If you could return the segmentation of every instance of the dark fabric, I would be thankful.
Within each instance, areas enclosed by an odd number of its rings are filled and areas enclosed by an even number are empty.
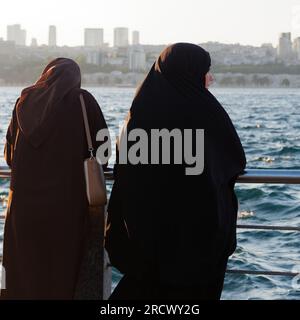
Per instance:
[[[155,63],[137,92],[131,107],[127,125],[127,133],[136,128],[142,128],[149,133],[151,129],[193,129],[193,147],[195,151],[195,129],[205,129],[204,156],[204,172],[200,175],[185,175],[187,164],[177,165],[132,165],[115,164],[115,180],[108,209],[108,222],[106,240],[106,245],[112,264],[127,276],[144,279],[149,272],[157,274],[160,283],[169,286],[200,286],[214,280],[220,273],[219,265],[235,251],[236,241],[237,200],[234,191],[234,186],[237,176],[242,173],[246,165],[245,155],[239,138],[229,116],[217,100],[205,87],[205,75],[210,69],[210,58],[208,53],[198,46],[191,44],[179,43],[165,49]],[[133,145],[128,142],[128,149]]]
[[[75,287],[83,249],[88,205],[86,194],[83,166],[83,162],[89,155],[85,134],[81,107],[78,94],[83,93],[86,104],[93,142],[96,149],[100,143],[95,141],[97,131],[102,128],[106,128],[106,123],[98,104],[91,94],[84,90],[77,88],[72,88],[64,95],[55,108],[55,116],[50,115],[36,128],[36,114],[29,116],[34,110],[30,102],[31,98],[36,95],[29,95],[26,99],[26,103],[21,105],[17,102],[7,133],[7,141],[5,151],[6,160],[12,171],[10,198],[5,224],[4,237],[3,262],[6,272],[6,290],[2,290],[1,299],[72,299]],[[22,117],[26,118],[26,127],[31,128],[30,119],[33,127],[43,137],[38,146],[32,143],[31,134],[27,135],[23,130],[19,130],[18,107],[23,108]],[[38,104],[34,98],[33,105],[41,110],[50,106],[46,104]]]
[[[141,279],[128,275],[124,275],[111,295],[109,300],[187,300],[220,300],[224,283],[225,270],[227,262],[226,258],[219,267],[220,272],[214,278],[200,284],[188,286],[165,284],[159,282],[159,277],[156,275],[151,273],[146,275]]]
[[[64,97],[74,88],[80,88],[81,82],[81,76],[79,67],[73,60],[64,58],[57,58],[49,63],[45,68],[41,76],[35,84],[23,90],[16,106],[16,114],[19,127],[26,138],[30,142],[35,146],[39,146],[46,137],[49,132],[47,124],[53,120],[60,108],[60,105]]]

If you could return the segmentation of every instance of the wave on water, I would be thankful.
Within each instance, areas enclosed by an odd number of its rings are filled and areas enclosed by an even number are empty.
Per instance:
[[[252,217],[256,216],[254,215],[256,214],[252,211],[241,211],[239,212],[238,213],[238,219],[246,219]]]

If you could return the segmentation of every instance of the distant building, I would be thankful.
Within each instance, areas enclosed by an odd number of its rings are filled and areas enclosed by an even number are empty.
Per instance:
[[[134,46],[131,46],[129,50],[129,55],[128,53],[129,59],[128,58],[129,63],[129,70],[134,71],[144,71],[146,68],[146,55],[142,46],[138,45]]]
[[[89,47],[102,47],[104,42],[103,39],[103,29],[99,28],[86,28],[84,31],[84,46]]]
[[[260,46],[263,48],[273,49],[271,50],[275,49],[274,48],[272,43],[264,43]]]
[[[14,41],[4,41],[1,37],[0,42],[0,56],[3,55],[11,55],[15,53],[15,46],[16,46]]]
[[[22,46],[26,46],[26,40],[27,34],[25,29],[22,29],[20,35],[20,40],[19,44]]]
[[[34,47],[38,47],[37,39],[36,38],[32,38],[31,43],[31,45],[29,46]]]
[[[125,65],[125,61],[127,61],[122,57],[117,57],[113,56],[108,58],[107,63],[112,66],[121,67]]]
[[[52,47],[56,47],[57,45],[57,41],[56,26],[52,25],[50,25],[49,28],[48,45],[48,46]]]
[[[139,35],[139,31],[133,31],[132,34],[132,45],[139,45],[140,43]]]
[[[254,65],[276,63],[277,55],[276,49],[270,44],[264,44],[260,47],[252,46],[246,46],[238,44],[224,44],[216,42],[209,42],[200,44],[200,46],[207,50],[210,54],[214,65],[225,65],[229,66],[234,65],[241,65],[245,64]]]
[[[278,57],[284,61],[290,60],[292,57],[293,51],[292,53],[292,48],[291,33],[289,32],[287,33],[281,33],[279,38],[278,51]]]
[[[102,66],[103,65],[105,60],[105,56],[103,52],[99,51],[95,50],[97,51],[91,51],[86,53],[86,63],[89,64],[100,66]]]
[[[14,25],[8,25],[7,28],[7,41],[13,41],[16,45],[25,46],[26,44],[26,30],[22,29],[20,24],[16,24]]]
[[[129,43],[128,38],[128,28],[119,27],[114,29],[114,47],[127,47]]]
[[[300,37],[298,37],[294,39],[293,46],[293,50],[295,54],[297,60],[300,60]]]

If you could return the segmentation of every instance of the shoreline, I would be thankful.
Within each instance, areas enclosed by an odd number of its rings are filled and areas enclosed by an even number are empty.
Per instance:
[[[252,89],[266,89],[264,90],[273,89],[288,89],[286,90],[293,89],[300,89],[300,87],[296,86],[292,86],[288,87],[284,86],[224,86],[214,85],[216,86],[211,86],[210,89],[247,89],[245,90]],[[96,84],[85,84],[81,86],[83,87],[81,88],[98,88],[96,89],[105,88],[112,88],[117,89],[115,88],[122,89],[135,89],[139,86],[134,86],[126,85],[122,86],[112,85],[100,85],[100,86]],[[31,85],[33,84],[26,84],[10,85],[6,85],[0,84],[0,89],[5,88],[25,88]]]
[[[296,86],[288,86],[290,87],[284,86],[229,86],[213,85],[209,88],[212,89],[266,89],[264,90],[273,89],[300,89],[300,87]],[[139,85],[135,86],[131,85],[107,85],[87,84],[82,84],[81,88],[105,88],[132,89],[136,89]],[[6,85],[2,84],[0,85],[0,89],[5,88],[25,88],[30,86],[33,84],[24,83],[26,84],[15,84],[17,85],[9,84]]]

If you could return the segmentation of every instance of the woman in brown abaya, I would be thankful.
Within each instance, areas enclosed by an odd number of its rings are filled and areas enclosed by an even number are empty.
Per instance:
[[[79,96],[81,92],[85,100],[94,148],[100,145],[95,141],[98,130],[108,127],[98,104],[90,93],[80,88],[81,78],[79,66],[70,59],[60,58],[54,60],[46,67],[38,81],[32,86],[23,90],[21,96],[17,101],[7,133],[7,141],[5,151],[5,157],[12,173],[8,207],[4,233],[3,265],[6,273],[6,289],[1,291],[1,298],[8,299],[73,299],[84,245],[86,220],[88,207],[83,167],[83,160],[89,157]]]

